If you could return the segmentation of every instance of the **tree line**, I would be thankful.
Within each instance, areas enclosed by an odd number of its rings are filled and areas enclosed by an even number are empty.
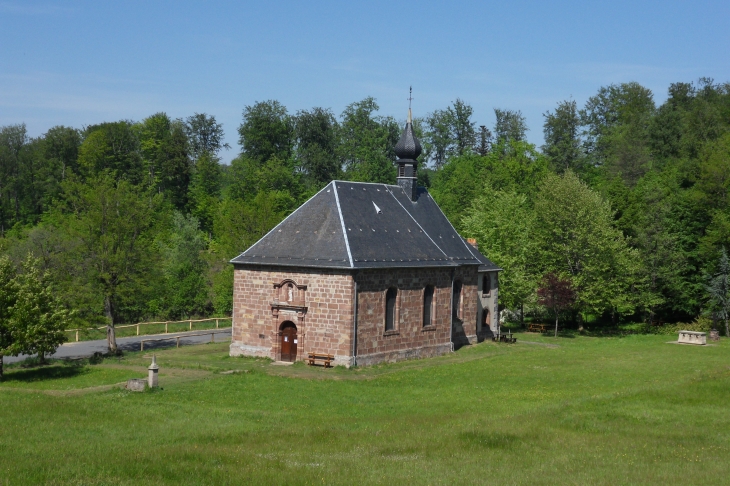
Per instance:
[[[322,107],[290,113],[279,101],[261,101],[245,107],[237,130],[240,153],[229,165],[221,164],[225,133],[213,115],[203,113],[176,120],[160,112],[139,121],[122,120],[79,128],[55,126],[38,138],[30,138],[23,124],[0,127],[0,250],[20,274],[31,254],[61,303],[72,312],[73,326],[108,325],[109,345],[115,349],[114,324],[156,318],[170,319],[229,314],[232,306],[232,267],[228,263],[332,179],[395,183],[394,149],[403,123],[381,114],[373,97],[349,104],[339,116]],[[704,78],[695,83],[672,83],[667,101],[656,107],[651,91],[634,82],[603,87],[582,107],[567,99],[543,115],[544,146],[538,147],[526,141],[527,122],[518,110],[495,109],[496,123],[490,129],[474,121],[472,106],[460,99],[413,122],[423,146],[418,176],[462,235],[477,238],[482,251],[504,269],[501,279],[501,305],[522,315],[541,308],[538,290],[549,280],[567,282],[576,296],[569,310],[569,319],[672,321],[689,319],[714,309],[707,288],[730,232],[727,186],[730,181],[730,86]]]

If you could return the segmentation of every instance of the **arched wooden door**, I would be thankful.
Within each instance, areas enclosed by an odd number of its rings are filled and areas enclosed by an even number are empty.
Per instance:
[[[280,344],[281,354],[281,361],[285,361],[292,362],[296,361],[297,351],[297,345],[298,341],[297,336],[297,327],[290,321],[286,321],[281,326],[281,340]]]

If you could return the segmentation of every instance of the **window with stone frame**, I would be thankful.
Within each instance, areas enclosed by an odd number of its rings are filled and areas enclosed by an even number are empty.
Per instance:
[[[461,319],[462,309],[461,311],[462,291],[462,284],[461,280],[455,280],[453,285],[452,306],[452,317],[456,319]]]
[[[386,332],[395,330],[396,319],[397,297],[398,292],[396,288],[392,287],[387,290],[386,294],[385,305],[385,330]]]
[[[434,285],[427,285],[424,290],[423,305],[423,327],[427,327],[433,325],[434,293]]]

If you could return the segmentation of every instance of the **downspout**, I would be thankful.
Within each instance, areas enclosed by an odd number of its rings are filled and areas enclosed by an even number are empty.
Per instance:
[[[357,321],[358,303],[357,282],[356,278],[357,273],[353,273],[354,294],[353,303],[353,326],[352,349],[352,366],[357,366]]]
[[[451,275],[451,292],[449,297],[450,305],[449,307],[450,311],[449,315],[450,329],[450,340],[449,344],[452,352],[454,351],[453,338],[453,329],[454,317],[453,308],[454,286],[455,268],[452,268]]]

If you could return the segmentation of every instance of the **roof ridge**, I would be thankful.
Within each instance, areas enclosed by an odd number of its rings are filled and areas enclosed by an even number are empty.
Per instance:
[[[349,244],[349,239],[346,231],[346,227],[344,221],[340,204],[339,199],[336,182],[333,180],[332,185],[334,190],[334,194],[337,208],[342,230],[347,252],[350,264],[350,268],[354,268],[354,263],[351,252]]]
[[[415,218],[395,196],[390,190],[389,192],[391,196],[404,210],[409,216],[417,225],[421,230],[436,247],[437,248],[448,258],[449,258],[442,248],[435,242],[424,228],[420,224]]]

